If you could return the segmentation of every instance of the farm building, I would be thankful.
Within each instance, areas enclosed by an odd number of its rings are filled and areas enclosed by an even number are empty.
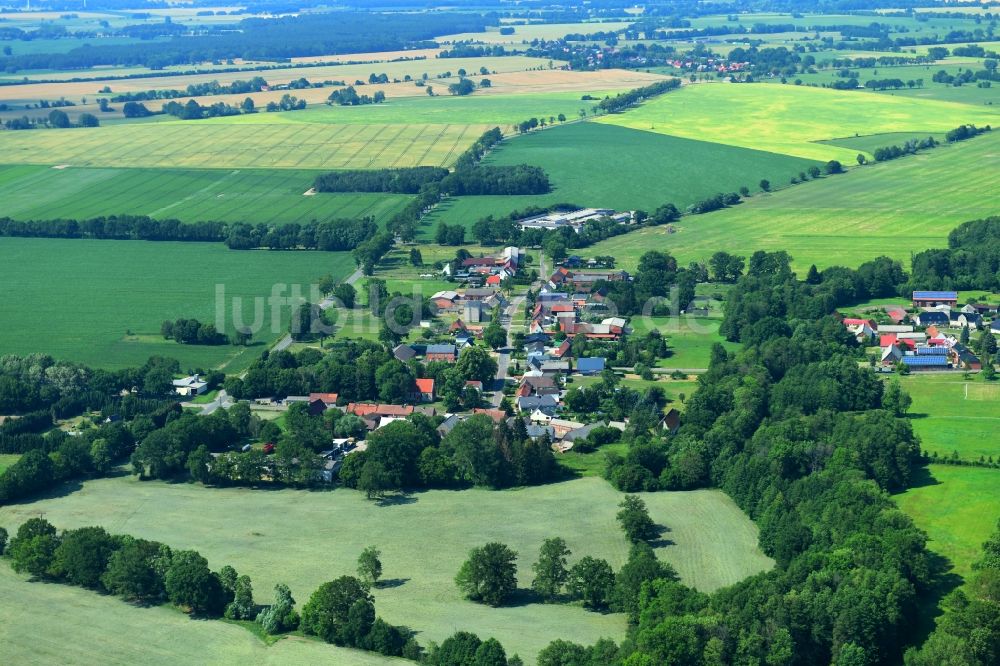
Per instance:
[[[921,308],[925,307],[930,308],[945,305],[951,307],[957,307],[958,297],[957,292],[951,291],[913,291],[912,301],[914,308]]]
[[[454,362],[456,359],[456,347],[452,344],[435,344],[426,346],[425,359],[427,362],[436,361],[441,361]]]
[[[199,375],[195,374],[181,379],[173,380],[172,384],[176,393],[181,396],[191,396],[200,395],[206,392],[208,384],[200,379]]]
[[[923,355],[905,355],[900,359],[903,364],[912,370],[945,369],[949,367],[948,359],[944,356],[935,355],[931,356]]]
[[[579,358],[577,361],[577,370],[580,374],[587,375],[592,375],[601,373],[605,368],[606,362],[604,357],[595,357],[593,358]]]

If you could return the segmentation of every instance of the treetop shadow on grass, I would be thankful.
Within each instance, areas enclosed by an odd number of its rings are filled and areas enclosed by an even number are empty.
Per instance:
[[[934,477],[932,471],[926,466],[914,467],[911,472],[911,477],[909,489],[914,489],[938,485],[942,483]]]
[[[408,578],[391,578],[389,579],[384,579],[376,582],[374,586],[377,589],[391,589],[403,586],[412,579]]]

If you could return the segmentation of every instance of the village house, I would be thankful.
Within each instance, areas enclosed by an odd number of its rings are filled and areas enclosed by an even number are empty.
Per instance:
[[[532,413],[536,411],[540,411],[548,416],[554,415],[559,406],[559,399],[554,395],[538,395],[534,396],[519,397],[517,400],[517,408],[520,413]]]
[[[412,402],[433,402],[435,399],[435,380],[431,378],[419,378],[414,380],[415,387],[409,397]]]
[[[933,325],[936,326],[948,326],[951,321],[947,312],[932,310],[933,311],[922,312],[918,314],[914,318],[918,325],[925,327]]]
[[[984,323],[983,318],[979,313],[975,312],[968,313],[961,311],[951,311],[950,316],[951,325],[955,327],[964,327],[976,329],[982,328]]]
[[[499,423],[503,421],[507,418],[507,413],[499,409],[476,408],[472,410],[474,415],[484,414],[490,417],[495,423]]]
[[[337,393],[310,393],[308,397],[310,402],[318,401],[322,402],[326,409],[336,407],[337,402],[339,397]]]
[[[970,370],[982,370],[981,360],[967,347],[963,344],[957,342],[949,351],[949,359],[955,367]]]
[[[455,344],[433,344],[426,347],[425,358],[426,362],[439,361],[454,362],[457,356]]]
[[[417,352],[416,349],[406,344],[400,344],[393,348],[393,354],[396,359],[404,363],[408,362],[417,356]]]
[[[457,292],[450,290],[445,290],[443,291],[438,291],[430,297],[430,302],[439,310],[451,310],[455,308],[459,299],[459,296]]]

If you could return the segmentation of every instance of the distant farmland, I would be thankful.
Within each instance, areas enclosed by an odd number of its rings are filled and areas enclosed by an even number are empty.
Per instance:
[[[277,168],[314,169],[400,167],[423,165],[448,165],[489,126],[483,125],[456,124],[426,125],[329,125],[313,123],[286,123],[267,125],[240,123],[208,123],[204,121],[180,121],[165,123],[149,123],[65,130],[43,130],[0,133],[0,154],[6,163],[117,167]]]
[[[0,354],[42,353],[99,367],[114,368],[142,365],[151,354],[178,358],[185,368],[225,366],[230,371],[249,364],[262,350],[261,346],[242,347],[181,345],[164,339],[158,333],[163,320],[183,317],[215,322],[216,285],[224,285],[228,296],[244,296],[246,324],[252,322],[253,296],[267,297],[275,283],[303,285],[303,290],[326,272],[342,278],[355,268],[348,253],[253,251],[232,251],[219,244],[0,238],[0,281],[8,295],[16,295],[16,303],[8,302],[0,332]],[[266,310],[264,331],[254,338],[260,342],[270,342],[279,335],[270,331],[270,309]],[[281,318],[281,327],[288,325],[287,307]]]
[[[798,86],[723,84],[690,85],[651,101],[629,112],[602,117],[599,121],[648,131],[716,142],[819,160],[838,159],[846,165],[854,165],[857,151],[815,142],[834,138],[894,132],[943,132],[964,123],[995,124],[1000,120],[1000,113],[964,104]]]
[[[722,191],[735,191],[745,185],[757,191],[760,179],[767,178],[778,184],[818,163],[791,156],[669,136],[594,122],[582,122],[511,138],[490,154],[486,164],[509,165],[525,163],[544,167],[554,185],[551,194],[535,196],[483,196],[458,198],[448,202],[432,215],[425,232],[429,235],[438,221],[470,225],[486,215],[503,216],[516,209],[563,203],[628,210],[639,209],[650,211],[665,203],[674,203],[679,209]]]
[[[409,196],[359,193],[304,195],[311,187],[318,171],[283,170],[279,171],[254,170],[69,168],[61,169],[30,165],[0,167],[0,215],[22,220],[27,219],[85,218],[103,215],[125,214],[148,215],[155,218],[174,218],[188,222],[210,220],[273,224],[371,216],[381,223],[405,206]]]
[[[703,215],[685,217],[673,227],[677,232],[670,235],[664,227],[649,228],[604,241],[587,250],[589,254],[609,254],[617,257],[622,265],[633,269],[642,253],[651,248],[667,249],[684,262],[708,259],[717,249],[748,255],[756,250],[786,250],[793,256],[793,265],[803,276],[811,263],[821,267],[837,265],[852,266],[883,255],[901,260],[908,269],[911,253],[933,247],[945,247],[948,233],[962,222],[996,214],[996,175],[1000,169],[1000,133],[996,131],[959,144],[944,146],[913,156],[852,170],[844,175],[826,177],[767,195],[758,195],[733,208]]]

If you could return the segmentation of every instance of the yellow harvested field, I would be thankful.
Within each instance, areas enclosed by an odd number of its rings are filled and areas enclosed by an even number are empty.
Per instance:
[[[429,48],[425,49],[418,49],[394,51],[327,55],[295,57],[289,59],[292,63],[336,62],[386,62],[405,58],[410,59],[424,58],[429,59],[435,58],[444,49],[438,48]]]
[[[331,125],[315,123],[253,124],[246,123],[220,124],[196,122],[150,123],[54,131],[0,132],[0,151],[6,164],[61,164],[102,167],[290,168],[320,169],[398,167],[451,164],[490,125],[476,124],[427,124]]]
[[[367,81],[370,74],[386,74],[391,78],[403,79],[407,74],[416,79],[426,72],[431,79],[445,72],[457,73],[458,68],[477,73],[483,65],[493,72],[511,72],[548,67],[549,60],[522,56],[509,56],[493,58],[428,59],[351,65],[338,65],[307,67],[285,67],[258,71],[212,72],[188,75],[137,78],[124,80],[99,80],[80,82],[39,83],[22,85],[0,86],[0,102],[27,100],[55,99],[61,96],[74,100],[83,96],[93,96],[106,85],[111,88],[112,94],[160,89],[183,89],[192,84],[202,84],[217,81],[221,84],[228,84],[236,80],[247,80],[259,75],[273,85],[284,84],[303,77],[311,81],[342,80],[350,84],[357,80]],[[79,76],[80,72],[72,72],[66,77]],[[59,78],[47,74],[44,78]]]
[[[606,91],[625,90],[648,85],[654,82],[670,77],[662,75],[631,70],[615,69],[605,69],[594,71],[556,70],[510,72],[489,76],[494,87],[476,94],[506,94],[545,93],[569,91],[592,92],[602,90]]]

